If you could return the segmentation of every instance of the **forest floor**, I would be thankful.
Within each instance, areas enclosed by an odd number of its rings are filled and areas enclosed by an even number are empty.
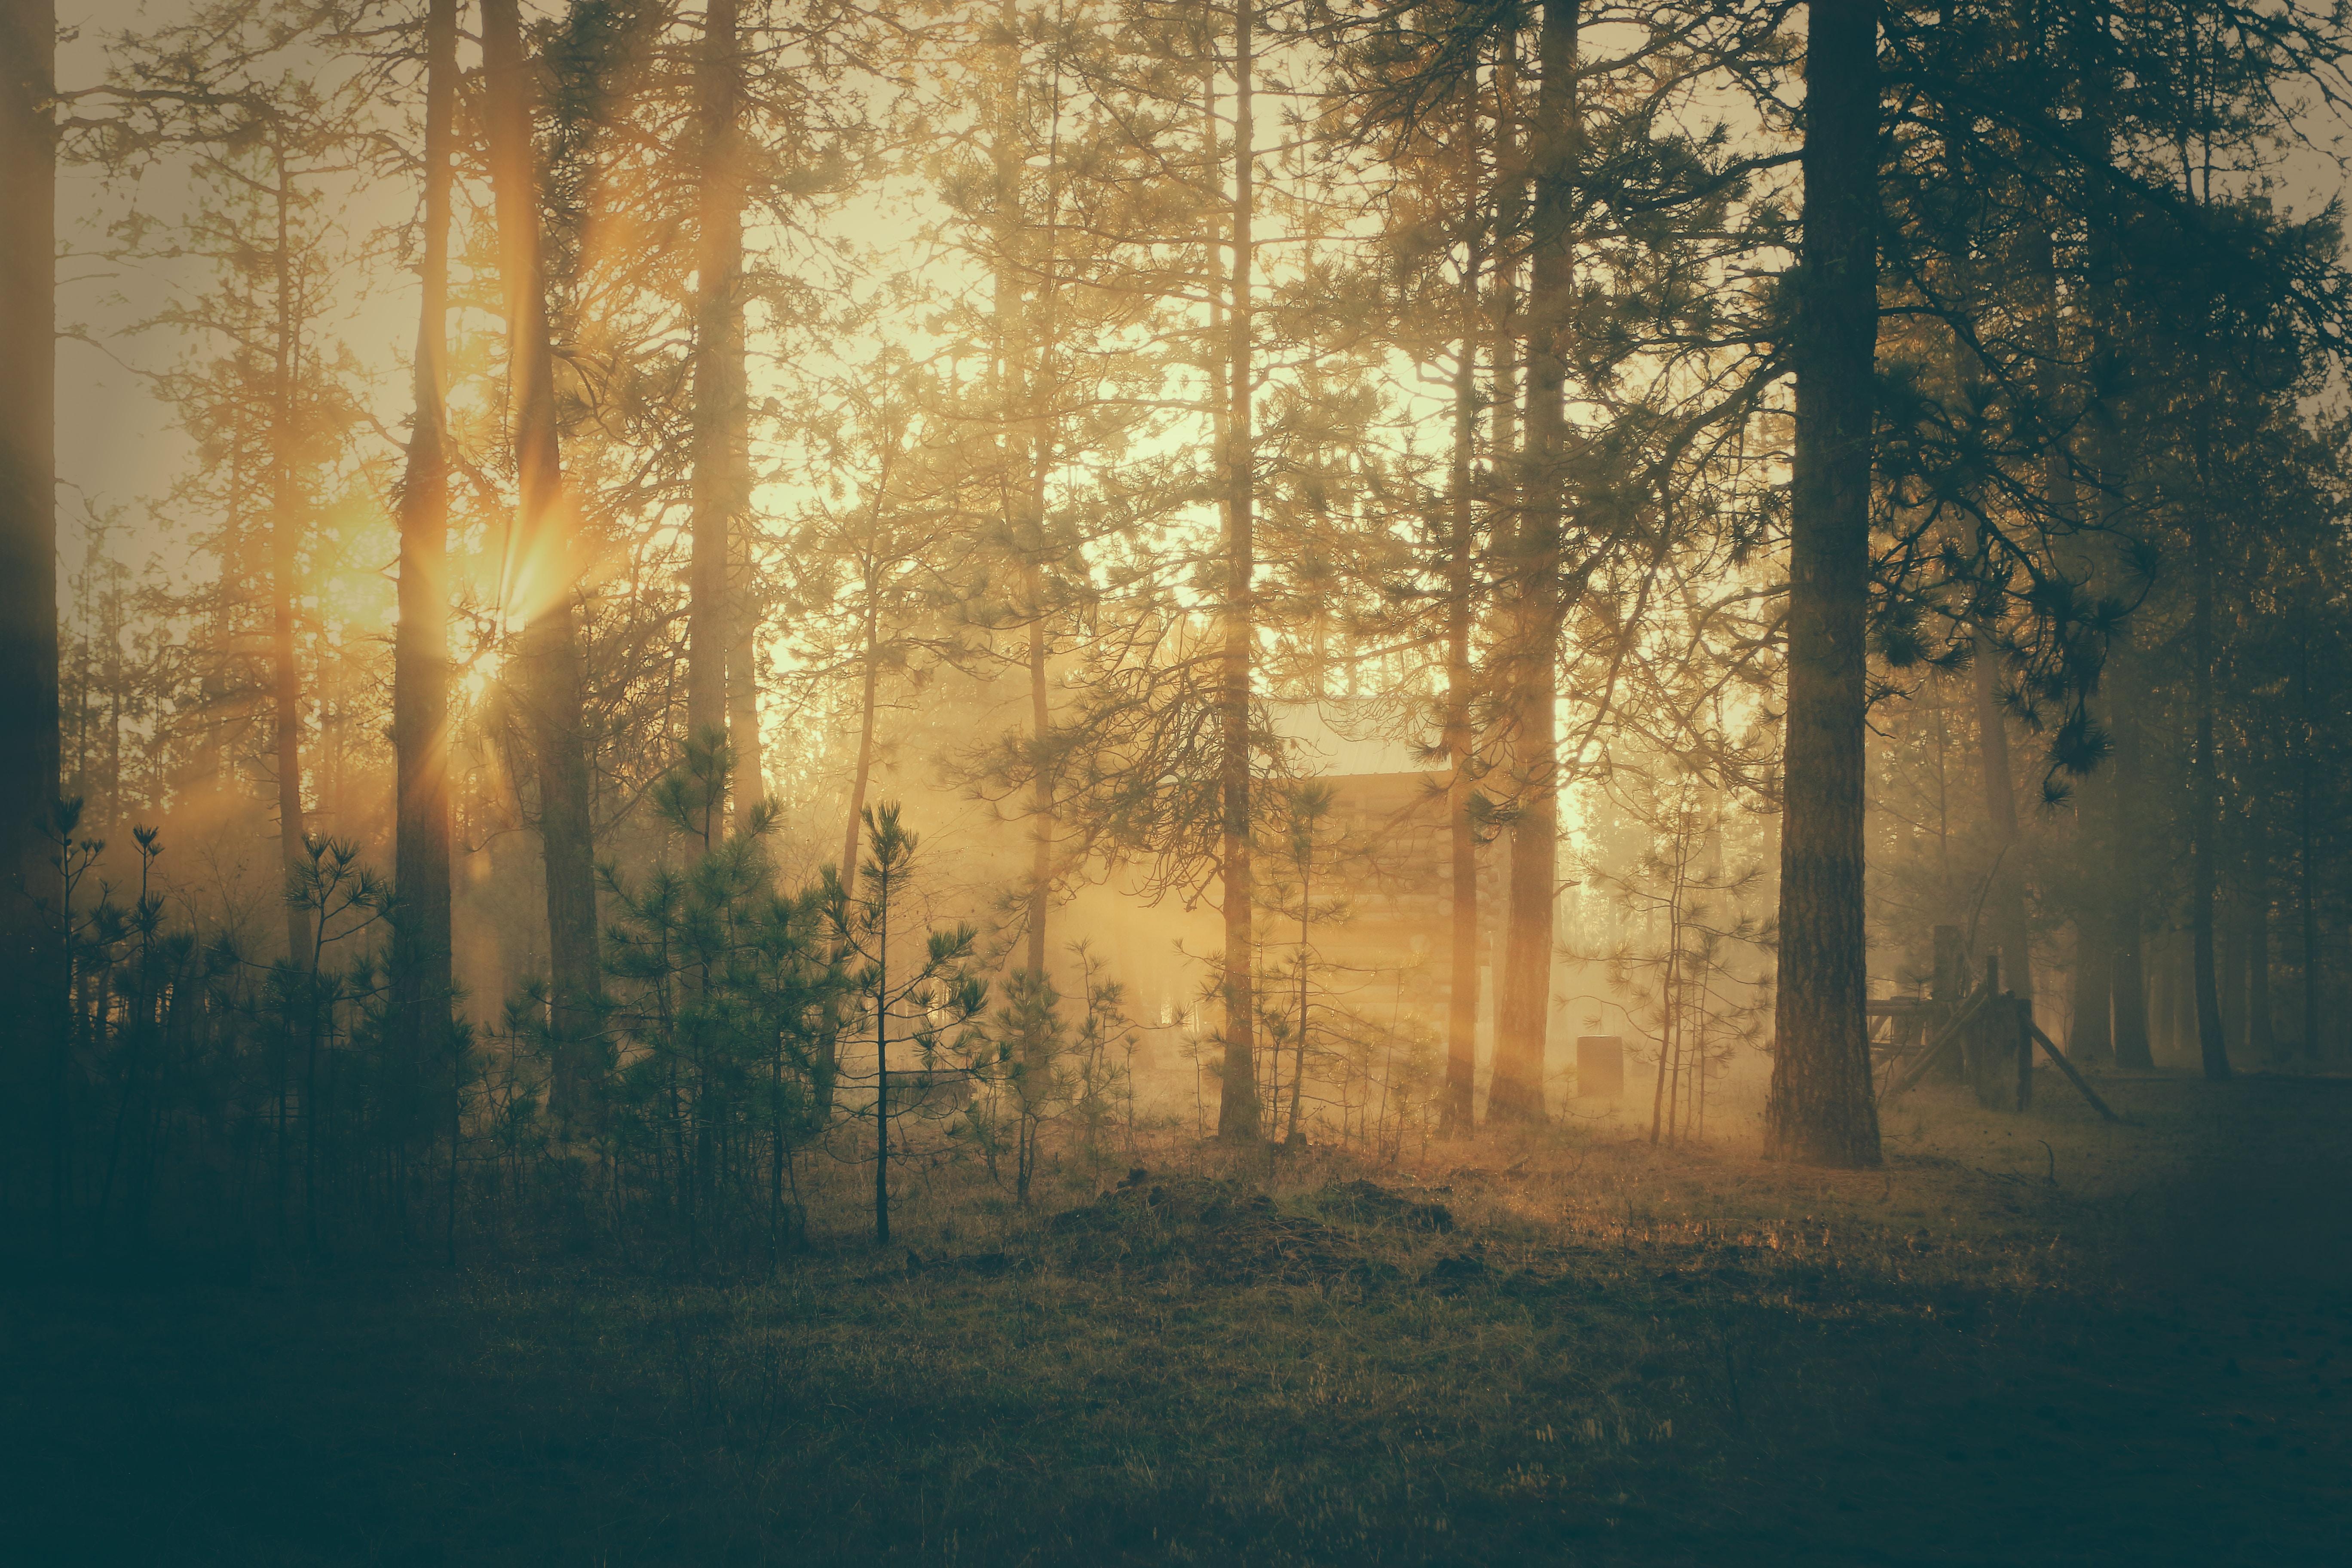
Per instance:
[[[1923,1089],[1891,1111],[1885,1171],[1836,1175],[1759,1163],[1750,1134],[1717,1149],[1656,1151],[1615,1123],[1574,1124],[1536,1142],[1435,1151],[1423,1168],[1371,1170],[1313,1152],[1257,1180],[1173,1142],[1144,1154],[1144,1180],[1034,1221],[919,1194],[901,1247],[821,1246],[761,1283],[698,1284],[572,1265],[515,1270],[266,1270],[247,1284],[0,1285],[0,1557],[16,1563],[2340,1563],[2352,1505],[2352,1080],[2110,1079],[2128,1126],[2102,1125],[2054,1081],[2023,1119]]]

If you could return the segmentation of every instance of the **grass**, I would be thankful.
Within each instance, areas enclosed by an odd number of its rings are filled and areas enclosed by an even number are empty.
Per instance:
[[[1657,1152],[1607,1122],[1524,1143],[1435,1152],[1424,1169],[1373,1172],[1315,1153],[1263,1180],[1174,1143],[1143,1155],[1150,1175],[1055,1224],[1027,1220],[940,1184],[904,1216],[909,1247],[832,1244],[758,1284],[705,1285],[585,1268],[268,1275],[249,1285],[0,1290],[0,1474],[9,1478],[13,1559],[31,1563],[2333,1563],[2351,1509],[2352,1084],[2252,1079],[2221,1087],[2153,1077],[2110,1085],[2133,1125],[2110,1129],[2054,1097],[2021,1120],[1924,1092],[1891,1116],[1884,1172],[1829,1174],[1767,1165],[1731,1150]],[[1450,1230],[1348,1184],[1365,1180],[1448,1212]]]

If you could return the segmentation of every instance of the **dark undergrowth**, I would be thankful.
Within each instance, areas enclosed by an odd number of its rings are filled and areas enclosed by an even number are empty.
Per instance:
[[[259,1267],[252,1279],[16,1285],[0,1294],[0,1433],[11,1560],[32,1563],[2339,1563],[2352,1511],[2352,1085],[2147,1079],[2111,1085],[2132,1125],[2109,1129],[2063,1100],[2011,1119],[1926,1095],[1891,1118],[1886,1169],[1845,1175],[1781,1169],[1727,1151],[1654,1152],[1604,1123],[1438,1154],[1423,1170],[1370,1170],[1311,1151],[1271,1171],[1171,1143],[1120,1185],[1026,1217],[939,1183],[905,1216],[909,1245],[877,1253],[841,1223],[770,1279],[696,1283],[592,1267],[376,1271]]]

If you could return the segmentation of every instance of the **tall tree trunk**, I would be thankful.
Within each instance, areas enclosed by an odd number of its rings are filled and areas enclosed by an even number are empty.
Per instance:
[[[1849,1168],[1880,1163],[1879,1134],[1864,1018],[1867,982],[1864,930],[1865,656],[1876,306],[1878,85],[1876,0],[1811,0],[1807,50],[1807,133],[1802,157],[1805,205],[1797,317],[1790,352],[1796,374],[1796,427],[1791,490],[1787,715],[1775,1056],[1766,1114],[1766,1152],[1772,1156]]]
[[[2072,1015],[2066,1052],[2073,1060],[2087,1063],[2105,1062],[2113,1057],[2112,996],[2114,963],[2112,921],[2103,889],[2086,891],[2074,917],[2075,948]],[[2101,829],[2110,813],[2105,798],[2113,786],[2111,770],[2084,781],[2076,820],[2082,862],[2095,868],[2103,882],[2107,848]]]
[[[1478,980],[1479,900],[1477,829],[1473,812],[1475,792],[1471,645],[1474,626],[1475,531],[1474,482],[1477,412],[1476,377],[1479,295],[1483,247],[1478,220],[1481,206],[1475,140],[1479,95],[1474,68],[1465,89],[1460,153],[1465,255],[1460,294],[1461,321],[1454,372],[1454,445],[1449,481],[1451,504],[1446,551],[1445,667],[1443,735],[1449,765],[1447,797],[1450,862],[1450,954],[1445,1089],[1441,1109],[1441,1130],[1446,1137],[1466,1136],[1473,1129]]]
[[[999,463],[1000,510],[1010,548],[1020,563],[1025,621],[1025,660],[1034,762],[1030,826],[1032,857],[1025,936],[1025,967],[1042,982],[1046,972],[1051,908],[1054,787],[1045,752],[1050,721],[1049,641],[1045,622],[1044,541],[1045,493],[1049,458],[1045,405],[1051,329],[1033,321],[1027,292],[1034,278],[1043,296],[1050,291],[1051,256],[1040,265],[1029,256],[1024,182],[1025,153],[1021,18],[1018,0],[1002,0],[999,10],[999,68],[990,138],[994,181],[992,227],[997,404],[1003,428]],[[1041,297],[1037,316],[1050,316],[1050,304]]]
[[[1974,639],[1973,685],[1979,741],[1980,779],[1995,857],[1989,869],[1985,898],[1992,945],[2002,953],[2000,971],[2007,989],[2022,999],[2032,997],[2031,930],[2027,916],[2021,847],[2005,717],[1999,694],[1995,666],[1998,657],[1992,638],[1979,628]]]
[[[1044,251],[1036,269],[1038,298],[1031,335],[1035,339],[1033,380],[1026,397],[1030,423],[1027,565],[1024,573],[1032,734],[1037,753],[1032,799],[1033,850],[1029,950],[1032,970],[1043,978],[1045,969],[1055,873],[1057,782],[1047,750],[1051,721],[1050,659],[1052,652],[1045,574],[1047,492],[1058,437],[1054,412],[1059,323],[1058,265],[1060,176],[1059,163],[1059,82],[1056,79],[1048,153]]]
[[[2316,755],[2315,751],[2317,726],[2312,690],[2309,632],[2311,623],[2306,619],[2305,634],[2299,637],[2297,685],[2303,710],[2302,734],[2297,773],[2298,820],[2297,871],[2299,920],[2303,955],[2302,978],[2303,1037],[2301,1047],[2305,1062],[2316,1062],[2322,1055],[2320,1026],[2323,971],[2317,909]]]
[[[2246,1042],[2248,957],[2246,942],[2252,898],[2245,865],[2240,868],[2240,876],[2222,897],[2216,921],[2218,994],[2222,1033],[2227,1049],[2241,1049]],[[2253,827],[2248,824],[2249,858]]]
[[[30,1174],[45,1108],[53,1172],[64,1164],[63,1064],[66,1037],[66,982],[60,919],[63,888],[47,834],[60,784],[59,676],[55,470],[55,128],[53,106],[56,17],[54,0],[0,0],[0,363],[8,372],[0,377],[0,1138],[23,1156],[0,1168],[0,1184]],[[61,1247],[64,1190],[52,1194]]]
[[[2213,663],[2213,577],[2215,564],[2210,513],[2200,496],[2193,526],[2195,584],[2192,617],[2196,752],[2193,773],[2192,856],[2193,883],[2191,900],[2195,1011],[2203,1074],[2210,1079],[2223,1080],[2231,1076],[2216,988],[2215,915],[2219,791],[2214,717]]]
[[[2153,1069],[2143,957],[2142,858],[2146,847],[2137,837],[2140,824],[2136,804],[2144,782],[2141,777],[2141,738],[2134,704],[2137,699],[2137,669],[2126,646],[2119,646],[2116,654],[2113,775],[2108,795],[2110,816],[2107,842],[2111,891],[2114,1058],[2118,1068],[2137,1070]]]
[[[1570,321],[1574,284],[1570,222],[1580,161],[1580,123],[1575,79],[1580,16],[1579,0],[1549,0],[1544,6],[1538,45],[1540,76],[1528,146],[1534,189],[1529,237],[1527,444],[1519,515],[1508,566],[1514,576],[1515,644],[1507,656],[1517,805],[1510,837],[1510,873],[1503,973],[1497,992],[1496,1058],[1487,1106],[1489,1118],[1538,1123],[1546,1118],[1543,1087],[1550,1007],[1559,816],[1557,707],[1559,642],[1568,599],[1561,582],[1567,458],[1566,395]]]
[[[289,177],[282,144],[276,149],[274,287],[275,342],[271,465],[271,634],[276,787],[281,865],[289,891],[307,859],[301,784],[301,687],[298,658],[296,612],[302,502],[295,467],[297,404],[295,380],[299,371],[299,319],[291,250]],[[289,897],[284,901],[289,961],[299,964],[309,958],[312,947],[310,909]]]
[[[1221,1139],[1254,1142],[1260,1134],[1261,1109],[1255,1073],[1250,715],[1255,630],[1254,510],[1252,231],[1254,195],[1253,83],[1255,0],[1237,0],[1234,15],[1234,195],[1231,212],[1231,273],[1228,367],[1226,576],[1219,704],[1223,773],[1222,896],[1223,930],[1223,1045],[1218,1129]]]
[[[594,881],[592,789],[585,727],[584,676],[574,608],[577,578],[572,504],[563,488],[552,374],[552,343],[544,292],[536,163],[517,0],[482,0],[485,120],[509,329],[509,370],[519,489],[513,593],[526,614],[520,658],[539,789],[552,989],[550,1026],[556,1044],[551,1096],[558,1113],[572,1119],[587,1113],[585,1058],[602,997]]]
[[[2274,1010],[2272,984],[2272,944],[2270,939],[2271,889],[2266,854],[2259,848],[2251,861],[2242,912],[2242,946],[2246,981],[2244,1047],[2256,1063],[2268,1062],[2275,1053]]]
[[[2106,889],[2095,917],[2105,921],[2110,967],[2111,1038],[2116,1066],[2139,1071],[2152,1068],[2143,960],[2142,855],[2137,804],[2142,788],[2137,710],[2145,694],[2127,626],[2116,634],[2104,681],[2110,699],[2113,752],[2105,791],[2104,853]],[[2128,378],[2116,337],[2121,253],[2117,219],[2104,184],[2094,182],[2089,213],[2084,318],[2090,340],[2087,420],[2098,493],[2095,504],[2105,537],[2119,543],[2127,538],[2133,461],[2117,409]],[[2114,157],[2114,136],[2104,109],[2113,100],[2115,74],[2103,12],[2085,6],[2074,14],[2074,49],[2085,83],[2085,110],[2079,128],[2083,157],[2097,168]]]
[[[420,1093],[426,1054],[441,1046],[449,1026],[452,985],[451,855],[447,719],[448,680],[446,550],[448,478],[443,394],[457,74],[457,0],[429,0],[426,33],[426,98],[420,321],[415,363],[415,415],[401,495],[392,731],[396,776],[394,870],[399,900],[393,933],[390,1030],[405,1132],[424,1131]]]
[[[863,813],[869,786],[876,730],[878,684],[878,609],[873,601],[877,590],[870,586],[861,666],[859,730],[845,834],[845,846],[837,875],[845,891],[854,895],[858,880],[858,848]]]
[[[874,1184],[877,1247],[888,1246],[890,1215],[888,1175],[890,1101],[890,1072],[887,1057],[889,919],[893,895],[891,862],[885,857],[878,859],[877,942],[874,971],[873,1008],[877,1056],[875,1118],[877,1129],[877,1151]]]
[[[764,751],[761,729],[759,639],[764,617],[752,542],[748,457],[748,417],[737,420],[735,451],[743,458],[736,467],[736,492],[742,501],[736,512],[739,522],[730,553],[730,602],[733,607],[733,630],[728,651],[728,731],[732,765],[732,822],[738,832],[747,829],[754,811],[768,798]]]
[[[1036,571],[1033,568],[1029,574],[1032,606],[1027,639],[1032,736],[1036,757],[1032,802],[1032,868],[1025,955],[1031,973],[1042,980],[1046,973],[1054,873],[1055,784],[1045,753],[1050,723],[1049,660]]]
[[[703,42],[696,68],[700,162],[698,222],[697,287],[690,436],[693,457],[687,696],[689,735],[697,741],[723,737],[727,725],[727,659],[730,639],[729,565],[731,523],[727,446],[728,406],[736,388],[729,370],[740,264],[740,205],[733,188],[736,0],[711,0],[705,12]]]
[[[691,420],[693,463],[688,680],[688,734],[698,742],[720,739],[729,729],[730,656],[736,631],[731,564],[733,536],[739,522],[735,447],[744,386],[740,287],[742,187],[738,133],[738,0],[709,0],[696,72],[699,150],[696,315]]]

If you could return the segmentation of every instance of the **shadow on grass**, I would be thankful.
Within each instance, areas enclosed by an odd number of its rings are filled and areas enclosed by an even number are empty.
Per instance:
[[[2352,1097],[2260,1079],[2220,1088],[2155,1078],[2111,1084],[2135,1125],[2112,1130],[2058,1103],[2020,1121],[1927,1096],[1891,1123],[1886,1171],[1823,1174],[1707,1151],[1655,1152],[1601,1125],[1378,1172],[1326,1152],[1264,1169],[1171,1144],[1121,1188],[1066,1194],[1057,1223],[997,1213],[944,1180],[908,1216],[914,1247],[880,1254],[845,1239],[758,1282],[687,1283],[594,1268],[302,1273],[16,1289],[0,1297],[16,1561],[280,1563],[2314,1563],[2332,1561],[2348,1503],[2342,1413],[2352,1397],[2352,1161],[2341,1136]]]

